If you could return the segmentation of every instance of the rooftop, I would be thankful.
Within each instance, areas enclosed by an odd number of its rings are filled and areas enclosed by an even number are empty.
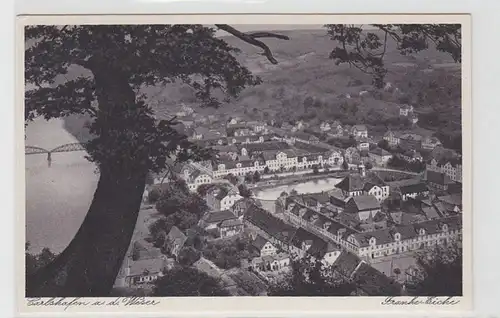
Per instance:
[[[130,261],[129,265],[130,269],[130,273],[129,276],[138,276],[146,274],[157,274],[161,272],[166,266],[165,261],[159,257],[155,259],[147,259],[134,261]]]
[[[371,266],[363,262],[355,272],[353,276],[354,281],[356,282],[356,286],[365,294],[369,296],[398,296],[402,294],[402,286],[392,279],[381,273],[377,270]]]
[[[221,227],[225,227],[242,226],[243,224],[243,222],[239,219],[228,219],[223,221],[222,222],[220,226]]]
[[[374,196],[370,195],[359,195],[361,196],[356,196],[350,199],[350,201],[353,201],[359,211],[369,210],[376,209],[380,208],[380,204],[376,198]]]
[[[231,211],[227,210],[222,210],[224,211],[217,211],[209,212],[203,217],[203,221],[207,223],[218,223],[227,220],[236,219],[237,217]]]
[[[251,242],[252,246],[256,247],[259,251],[263,248],[268,241],[263,237],[261,235],[257,235],[255,239]]]

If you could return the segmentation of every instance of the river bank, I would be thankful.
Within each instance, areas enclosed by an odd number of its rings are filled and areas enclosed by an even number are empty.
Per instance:
[[[25,232],[26,240],[30,242],[32,252],[37,252],[46,246],[57,253],[62,251],[69,243],[79,228],[88,210],[97,184],[98,176],[95,166],[84,158],[86,153],[82,151],[58,153],[52,155],[52,162],[49,168],[46,154],[25,155],[25,183],[26,191]],[[75,137],[64,129],[64,122],[61,118],[48,121],[40,118],[28,124],[26,128],[26,138],[25,145],[51,149],[66,144],[80,142]]]

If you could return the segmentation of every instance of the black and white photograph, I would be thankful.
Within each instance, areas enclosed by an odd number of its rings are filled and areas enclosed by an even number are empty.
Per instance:
[[[464,215],[472,213],[464,203],[465,158],[470,150],[463,146],[463,110],[462,27],[461,23],[372,24],[34,24],[24,26],[24,68],[25,298],[34,299],[65,297],[136,297],[145,301],[150,297],[284,296],[289,297],[462,297],[464,293],[464,243],[470,233],[463,231]]]

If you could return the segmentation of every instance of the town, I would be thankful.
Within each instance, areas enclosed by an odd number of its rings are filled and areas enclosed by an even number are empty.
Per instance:
[[[179,265],[195,269],[217,280],[227,293],[234,296],[272,295],[271,288],[291,274],[293,263],[305,258],[320,262],[357,286],[351,295],[380,296],[412,294],[408,287],[417,275],[416,253],[460,243],[462,230],[462,161],[460,152],[444,147],[441,141],[431,134],[417,134],[413,128],[418,126],[418,115],[412,105],[400,104],[398,117],[410,122],[409,129],[371,133],[366,123],[347,125],[338,120],[312,125],[306,121],[285,122],[249,120],[243,116],[205,116],[197,114],[192,107],[181,105],[174,115],[178,120],[177,127],[196,145],[214,150],[214,157],[208,160],[179,163],[171,162],[170,169],[149,177],[135,234],[114,287],[136,295],[139,291],[147,293],[158,280]]]

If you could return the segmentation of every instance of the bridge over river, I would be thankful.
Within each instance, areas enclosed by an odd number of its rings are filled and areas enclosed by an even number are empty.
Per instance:
[[[49,150],[36,146],[32,146],[26,145],[25,148],[25,155],[46,154],[47,156],[48,165],[51,166],[52,160],[52,154],[55,153],[60,153],[78,151],[85,151],[85,144],[81,143],[68,143]]]

